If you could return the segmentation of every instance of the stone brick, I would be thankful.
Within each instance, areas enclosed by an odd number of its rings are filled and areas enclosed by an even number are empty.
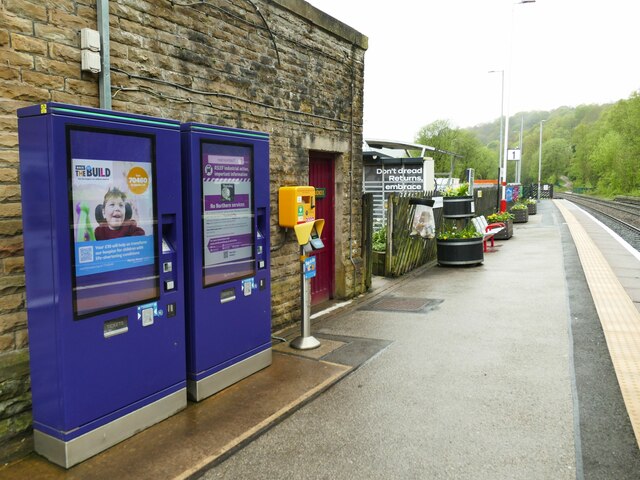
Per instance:
[[[63,10],[70,13],[75,11],[76,7],[76,2],[73,0],[43,0],[42,2],[46,7],[51,8],[56,8],[59,10]],[[91,0],[87,2],[83,2],[88,4],[93,5],[95,11],[96,0]]]
[[[0,235],[16,235],[22,233],[22,220],[0,220]],[[0,253],[2,248],[1,243],[2,239],[0,237]]]
[[[0,47],[5,46],[9,44],[9,40],[10,36],[9,37],[9,32],[5,30],[0,30]]]
[[[11,32],[18,32],[22,33],[33,34],[33,22],[29,19],[21,18],[14,14],[3,9],[0,9],[0,24],[5,28]]]
[[[4,333],[11,332],[26,328],[27,322],[27,314],[23,311],[18,311],[20,312],[8,313],[0,315],[0,332]]]
[[[0,182],[17,182],[18,180],[18,172],[16,168],[0,168]],[[17,137],[16,133],[14,135]]]
[[[21,205],[20,203],[7,203],[3,204],[0,204],[0,218],[5,217],[21,217],[22,214]]]
[[[20,256],[18,257],[12,257],[6,258],[2,261],[3,269],[4,273],[9,273],[7,274],[16,273],[24,273],[24,257]]]
[[[43,56],[47,54],[47,42],[37,38],[18,34],[11,34],[11,45],[16,51],[20,51],[38,54]]]
[[[80,33],[78,29],[64,28],[54,25],[37,23],[35,26],[35,35],[39,38],[53,42],[57,42],[72,46],[78,46],[80,41],[79,39]]]
[[[26,328],[19,330],[18,329],[15,333],[15,348],[18,349],[23,349],[27,348],[29,343],[28,338],[28,331]]]
[[[10,80],[15,81],[20,79],[20,71],[18,68],[14,68],[0,65],[0,80]],[[1,86],[0,89],[1,91]]]
[[[7,275],[0,277],[0,309],[2,309],[2,305],[3,299],[17,292],[24,291],[24,287],[25,283],[24,274],[16,274],[12,275]],[[8,306],[13,303],[9,302]]]
[[[12,50],[6,50],[1,52],[2,63],[5,65],[21,67],[32,69],[34,65],[34,60],[33,55],[25,53],[16,52]]]
[[[0,201],[20,201],[21,195],[21,190],[19,185],[0,185]]]
[[[12,417],[24,412],[30,408],[31,404],[31,395],[29,391],[22,393],[22,394],[0,402],[0,419]]]
[[[0,441],[5,441],[14,436],[31,428],[32,418],[31,412],[25,412],[16,416],[6,419],[0,421]]]
[[[14,115],[10,115],[6,116],[0,115],[0,131],[11,132],[15,133],[17,130],[17,118],[14,113]]]
[[[79,44],[77,48],[53,43],[50,46],[50,57],[55,60],[75,62],[79,64],[81,60],[81,54]]]
[[[13,148],[18,147],[18,138],[17,133],[0,133],[0,147]]]
[[[66,79],[65,84],[65,91],[72,94],[91,95],[95,95],[99,94],[99,87],[97,79],[90,81],[79,80],[73,79]]]
[[[0,352],[6,352],[11,350],[15,350],[15,334],[12,332],[4,334],[0,334]]]
[[[48,100],[50,96],[48,90],[36,86],[32,86],[22,83],[21,84],[15,83],[6,83],[2,85],[2,96],[7,99],[12,99],[32,102],[36,103],[44,100]]]
[[[85,28],[89,28],[96,29],[96,22],[95,11],[93,12],[93,16],[82,17],[78,15],[71,14],[62,10],[53,8],[49,10],[49,23],[56,25],[63,25],[69,28],[74,28],[78,30]]]
[[[0,238],[0,258],[15,257],[20,255],[24,255],[24,244],[21,236],[15,236],[17,237],[5,238]],[[22,222],[20,222],[20,229],[22,229]],[[16,222],[13,219],[12,222]]]
[[[95,96],[88,96],[75,94],[71,94],[66,92],[56,91],[51,92],[52,101],[64,103],[77,104],[92,107],[99,107],[99,98],[97,88],[96,89]]]
[[[38,85],[43,88],[50,89],[54,89],[61,90],[64,86],[64,77],[55,75],[50,75],[38,72],[30,71],[24,71],[22,75],[23,81],[32,84]]]
[[[49,74],[64,76],[62,77],[80,78],[81,72],[81,68],[79,63],[70,63],[38,57],[35,61],[35,69]]]
[[[0,164],[19,164],[19,152],[16,150],[0,150]],[[9,110],[14,113],[18,108],[22,106],[26,106],[26,104],[20,104],[15,103],[16,106],[17,107]],[[0,101],[0,106],[2,103]]]
[[[37,20],[43,22],[47,20],[47,12],[46,7],[41,5],[41,2],[33,3],[23,0],[5,0],[7,11],[15,14],[20,17],[28,19]]]

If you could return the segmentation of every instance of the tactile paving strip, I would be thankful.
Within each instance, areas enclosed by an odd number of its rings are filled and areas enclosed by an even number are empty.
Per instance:
[[[605,258],[573,214],[559,201],[553,200],[566,220],[578,252],[580,259],[600,320],[622,394],[639,447],[640,447],[640,314],[612,270]]]

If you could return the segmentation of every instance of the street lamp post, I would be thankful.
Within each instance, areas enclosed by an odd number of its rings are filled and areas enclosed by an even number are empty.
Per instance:
[[[502,166],[503,160],[503,139],[504,129],[503,131],[504,123],[504,70],[493,70],[488,73],[501,73],[501,99],[500,122],[499,150],[499,178]]]
[[[507,163],[507,159],[509,139],[509,106],[510,96],[508,92],[507,97],[507,106],[505,118],[504,138],[503,155],[500,167],[499,178],[500,204],[500,212],[505,212],[507,206],[506,195]],[[522,4],[535,3],[537,0],[521,0],[512,4],[511,17],[511,32],[508,39],[509,47],[508,59],[509,71],[509,76],[508,89],[510,93],[511,83],[510,79],[511,73],[512,46],[511,38],[513,35],[513,15],[515,5]]]
[[[537,197],[538,202],[540,200],[541,180],[542,153],[542,149],[543,127],[543,123],[547,120],[541,120],[540,123],[540,127],[539,150],[539,157],[538,174]]]

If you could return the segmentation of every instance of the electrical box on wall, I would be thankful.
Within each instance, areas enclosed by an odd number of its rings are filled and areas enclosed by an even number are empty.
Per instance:
[[[94,52],[99,52],[101,48],[100,45],[100,35],[98,31],[87,28],[83,28],[81,31],[81,49],[87,49]]]
[[[101,59],[100,52],[101,48],[100,41],[100,35],[98,31],[87,28],[83,28],[81,31],[81,67],[82,71],[88,71],[92,73],[99,73],[101,70]]]
[[[82,71],[88,71],[92,73],[99,73],[101,70],[101,58],[99,53],[88,50],[82,50],[81,57],[81,67]]]
[[[279,188],[278,206],[279,208],[279,226],[287,228],[295,228],[296,225],[315,221],[315,188],[312,186],[288,186]]]

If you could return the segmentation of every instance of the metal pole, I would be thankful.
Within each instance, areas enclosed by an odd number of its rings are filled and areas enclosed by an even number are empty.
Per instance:
[[[500,121],[499,146],[499,165],[498,178],[500,179],[501,175],[503,155],[503,151],[504,115],[504,70],[493,70],[488,73],[501,73],[501,98]],[[500,190],[500,180],[498,180],[498,187]],[[498,200],[500,200],[500,195],[498,195]]]
[[[542,142],[543,128],[543,124],[546,120],[541,120],[540,122],[540,126],[539,149],[539,157],[538,174],[537,197],[538,200],[540,200],[541,196],[540,192],[541,188],[541,176],[542,154]]]
[[[311,335],[310,308],[311,298],[310,278],[306,278],[304,270],[304,260],[307,258],[302,245],[300,251],[301,269],[300,267],[301,291],[301,311],[302,315],[301,324],[301,335],[290,342],[290,347],[301,350],[309,350],[319,347],[321,344],[316,338]]]
[[[501,194],[500,199],[500,211],[505,213],[507,205],[506,198],[507,159],[509,138],[509,109],[511,82],[511,69],[513,46],[511,39],[513,35],[514,25],[514,13],[515,5],[529,3],[535,3],[535,0],[521,0],[511,5],[512,7],[511,12],[510,33],[507,41],[509,45],[508,52],[508,69],[509,76],[507,84],[507,106],[506,111],[503,156],[503,160],[500,171],[500,190]]]
[[[523,154],[523,138],[524,120],[524,116],[522,116],[521,119],[520,140],[519,141],[520,159],[516,163],[516,183],[521,184],[521,170]]]
[[[97,0],[97,21],[101,42],[101,71],[99,77],[99,85],[100,105],[101,109],[112,110],[111,93],[110,64],[110,46],[109,23],[109,0]]]

